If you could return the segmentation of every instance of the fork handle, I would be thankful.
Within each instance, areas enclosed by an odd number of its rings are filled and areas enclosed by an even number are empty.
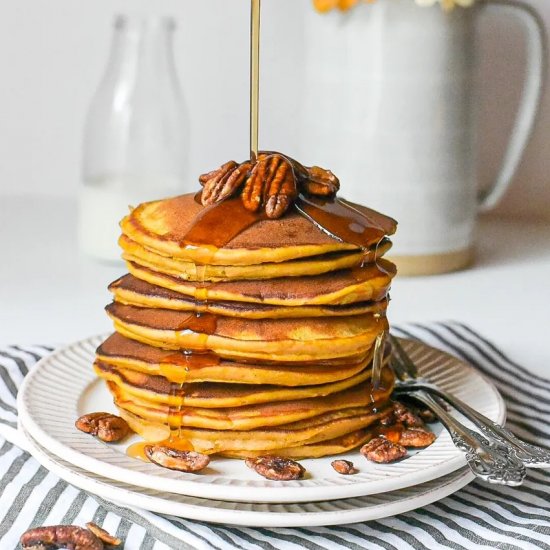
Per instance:
[[[430,393],[423,389],[418,389],[406,393],[421,402],[434,413],[448,431],[455,446],[466,454],[467,463],[475,476],[491,483],[512,486],[521,485],[526,474],[525,466],[516,457],[508,445],[504,445],[497,441],[491,440],[468,428],[447,412],[434,398]]]
[[[443,399],[467,418],[487,437],[496,439],[501,442],[511,446],[516,457],[528,467],[539,468],[546,468],[550,467],[550,451],[534,445],[525,442],[516,437],[512,432],[500,426],[458,398],[436,386],[429,385],[421,386],[427,391],[432,393]]]

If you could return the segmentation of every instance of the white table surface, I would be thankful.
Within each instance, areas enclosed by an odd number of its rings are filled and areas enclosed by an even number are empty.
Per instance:
[[[394,323],[457,320],[468,324],[493,342],[513,359],[535,372],[550,377],[550,224],[529,224],[519,221],[487,219],[480,222],[478,233],[478,257],[474,267],[465,271],[432,277],[396,278],[392,287],[390,321]],[[76,236],[76,202],[70,199],[18,198],[0,198],[0,345],[15,344],[62,344],[110,329],[110,323],[102,309],[111,299],[106,287],[108,283],[125,272],[124,265],[104,265],[84,257],[78,252]]]

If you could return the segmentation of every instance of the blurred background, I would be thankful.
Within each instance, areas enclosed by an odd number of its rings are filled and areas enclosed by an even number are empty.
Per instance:
[[[110,49],[113,16],[118,13],[175,16],[178,27],[175,37],[175,56],[189,117],[191,139],[189,157],[187,191],[196,188],[196,176],[229,158],[243,158],[248,152],[248,2],[233,0],[164,0],[156,3],[145,0],[57,0],[54,4],[37,0],[2,1],[0,24],[0,65],[2,69],[0,95],[0,196],[76,196],[81,178],[81,148],[85,115],[105,69]],[[261,117],[261,146],[268,149],[281,149],[290,153],[297,149],[301,71],[305,50],[303,29],[307,18],[318,17],[309,0],[263,1]],[[481,56],[478,76],[480,83],[480,130],[478,171],[481,185],[488,185],[496,173],[506,144],[520,92],[525,60],[523,35],[518,23],[511,18],[488,15],[480,23]],[[550,121],[550,94],[545,93],[533,135],[512,186],[494,212],[498,216],[550,219],[550,156],[547,144]],[[529,0],[529,4],[550,24],[550,3],[544,0]]]

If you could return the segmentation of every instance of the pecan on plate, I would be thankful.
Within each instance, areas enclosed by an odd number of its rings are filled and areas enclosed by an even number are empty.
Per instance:
[[[39,550],[63,548],[68,548],[74,550],[103,550],[104,546],[102,542],[92,532],[87,529],[72,525],[57,525],[40,527],[28,530],[20,538],[20,542],[23,549],[28,550]]]
[[[405,396],[400,396],[401,401],[410,411],[421,419],[425,423],[432,423],[438,421],[435,415],[430,409],[419,403],[410,399]],[[446,410],[450,410],[447,404],[442,401],[440,401],[441,406],[445,408]]]
[[[189,473],[192,472],[197,472],[205,468],[210,463],[210,456],[197,452],[180,450],[160,445],[148,445],[144,447],[145,456],[154,463],[160,466],[170,469]]]
[[[406,456],[407,452],[406,448],[399,444],[391,441],[382,437],[377,437],[370,440],[369,442],[362,446],[360,450],[361,454],[371,461],[379,463],[388,463],[393,462]]]
[[[404,424],[408,429],[413,427],[418,428],[424,427],[424,423],[416,413],[412,410],[400,402],[394,402],[393,407],[393,412],[395,421]]]
[[[295,175],[290,161],[280,154],[272,154],[270,155],[261,155],[254,166],[245,182],[241,195],[243,203],[246,209],[255,212],[264,207],[267,217],[273,219],[281,217],[291,205],[298,193]]]
[[[215,170],[200,176],[199,180],[203,186],[201,197],[202,204],[206,206],[220,202],[231,196],[237,191],[244,181],[248,174],[252,166],[252,162],[244,162],[239,164],[234,161],[228,161],[219,168]]]
[[[124,419],[113,414],[105,412],[87,413],[76,420],[75,424],[76,428],[86,433],[96,436],[103,441],[108,442],[113,442],[120,441],[132,431]]]
[[[295,461],[287,458],[270,455],[266,455],[258,457],[248,458],[245,462],[247,466],[254,470],[260,475],[271,480],[279,480],[283,481],[301,479],[304,475],[306,470],[302,465]]]
[[[122,544],[122,540],[109,534],[107,531],[96,524],[92,522],[86,523],[86,528],[90,531],[101,541],[105,544],[109,546],[118,546]]]
[[[358,473],[358,470],[354,466],[353,462],[346,460],[341,459],[337,460],[331,461],[331,465],[335,471],[343,475],[350,475]]]
[[[400,433],[399,444],[405,447],[425,447],[431,445],[435,441],[436,437],[434,433],[423,428],[417,427],[413,427],[405,429]]]

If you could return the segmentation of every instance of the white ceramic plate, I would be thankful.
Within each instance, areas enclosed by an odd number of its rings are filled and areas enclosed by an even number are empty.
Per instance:
[[[75,429],[74,420],[84,413],[103,410],[116,412],[110,395],[92,370],[95,349],[102,337],[94,337],[70,345],[41,360],[26,377],[18,396],[19,419],[25,429],[43,447],[53,454],[85,470],[118,481],[156,490],[211,499],[246,502],[307,502],[355,497],[398,490],[442,477],[464,466],[464,455],[455,448],[447,432],[442,431],[432,445],[397,463],[384,465],[368,462],[356,451],[343,455],[359,467],[360,472],[352,476],[341,476],[330,467],[331,457],[302,461],[308,473],[306,479],[282,483],[263,479],[245,466],[243,460],[215,459],[208,468],[199,474],[186,474],[165,469],[127,456],[124,448],[135,439],[121,444],[106,444]],[[504,403],[493,385],[472,367],[447,354],[417,342],[404,341],[406,348],[422,373],[496,422],[502,423],[505,417]]]
[[[142,488],[109,479],[75,466],[53,455],[43,448],[27,434],[23,433],[27,440],[26,448],[46,468],[73,485],[105,499],[131,507],[188,519],[253,527],[292,527],[340,525],[378,519],[403,513],[429,504],[443,498],[465,486],[475,477],[466,466],[443,477],[412,487],[382,494],[338,500],[293,504],[255,504],[203,499]]]

